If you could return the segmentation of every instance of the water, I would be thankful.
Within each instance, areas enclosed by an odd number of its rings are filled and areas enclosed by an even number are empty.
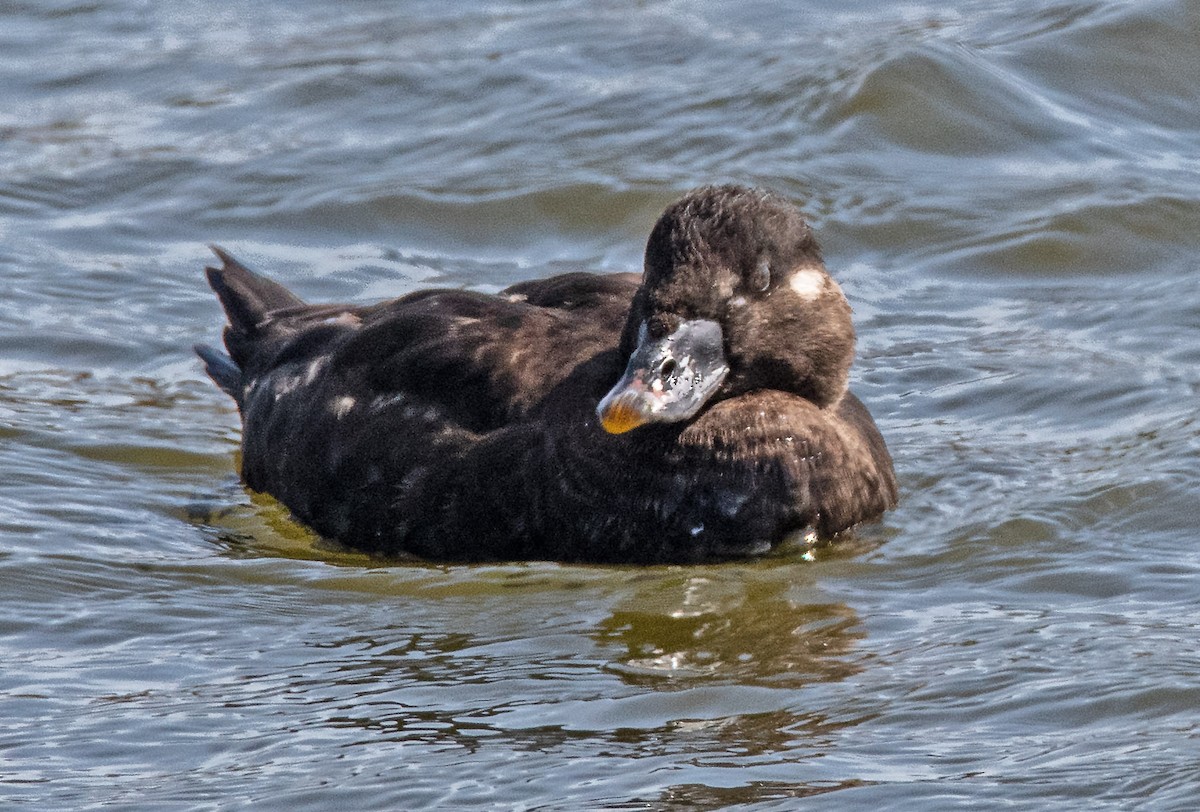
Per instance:
[[[212,3],[115,1],[0,3],[0,602],[0,798],[7,809],[259,809],[1193,809],[1200,792],[1200,599],[1197,594],[1200,479],[1200,228],[1200,6],[1197,2],[719,3]],[[903,502],[883,523],[818,556],[693,568],[393,565],[332,550],[236,483],[237,419],[188,349],[218,336],[219,310],[199,275],[209,241],[222,244],[312,299],[375,299],[438,283],[486,290],[559,271],[636,269],[647,229],[663,206],[690,186],[722,180],[769,184],[803,204],[855,309],[861,347],[853,385],[872,409],[896,457]]]

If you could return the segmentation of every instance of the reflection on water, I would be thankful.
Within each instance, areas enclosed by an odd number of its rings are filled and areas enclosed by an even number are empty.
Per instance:
[[[300,622],[306,655],[291,651],[279,673],[264,673],[248,662],[239,678],[199,686],[193,705],[218,697],[229,712],[253,716],[286,698],[303,724],[289,733],[299,747],[313,747],[333,736],[341,752],[395,747],[457,777],[459,791],[478,790],[494,760],[541,764],[529,781],[571,770],[577,783],[555,791],[567,799],[604,780],[609,768],[593,759],[597,750],[639,765],[637,775],[665,774],[633,795],[660,808],[796,798],[867,783],[796,772],[796,765],[823,758],[846,731],[873,718],[872,708],[807,707],[801,699],[807,686],[844,681],[865,667],[860,619],[845,605],[817,602],[803,562],[735,568],[664,568],[628,570],[550,565],[415,569],[391,566],[377,569],[372,613],[398,615],[373,628],[330,638],[319,635],[351,618],[336,590],[309,608],[325,620]],[[165,705],[161,689],[127,696],[125,701],[148,708]],[[310,598],[343,581],[343,575],[318,573]],[[749,768],[772,778],[728,781]],[[513,612],[496,614],[497,599],[505,599]],[[693,766],[671,779],[682,757]],[[261,587],[277,593],[289,584]],[[413,792],[430,792],[426,781]]]
[[[597,627],[598,641],[623,647],[623,655],[611,667],[631,684],[663,687],[660,680],[708,681],[800,687],[811,682],[843,679],[861,667],[851,654],[864,633],[853,610],[846,605],[802,603],[795,587],[783,577],[736,579],[696,574],[656,583],[654,592],[625,602]]]
[[[724,809],[746,804],[786,801],[792,799],[807,798],[846,789],[868,786],[870,782],[856,781],[846,781],[829,784],[790,784],[786,782],[754,781],[742,786],[726,787],[698,784],[678,785],[670,787],[657,802],[667,809]]]

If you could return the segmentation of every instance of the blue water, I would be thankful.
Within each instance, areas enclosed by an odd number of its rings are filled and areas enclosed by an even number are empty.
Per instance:
[[[1200,795],[1200,422],[1200,104],[1200,6],[1197,2],[713,3],[584,2],[206,3],[117,1],[0,4],[0,481],[0,806],[33,809],[884,809],[1193,810]],[[690,186],[723,180],[774,186],[804,207],[854,308],[860,342],[852,385],[872,409],[896,459],[903,501],[884,521],[817,555],[705,567],[423,566],[351,555],[309,535],[270,499],[245,493],[237,481],[238,422],[230,402],[205,379],[189,345],[218,339],[221,315],[199,272],[216,242],[313,300],[374,300],[437,284],[486,290],[564,270],[634,270],[656,214]]]

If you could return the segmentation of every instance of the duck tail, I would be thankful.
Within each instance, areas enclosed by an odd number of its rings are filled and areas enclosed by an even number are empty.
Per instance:
[[[204,362],[208,374],[220,388],[239,400],[242,387],[243,369],[253,353],[256,342],[268,328],[272,314],[292,308],[304,307],[304,302],[280,284],[252,272],[219,246],[210,246],[222,263],[221,268],[207,267],[205,271],[209,285],[216,294],[227,316],[229,322],[223,337],[229,356],[208,345],[197,345],[194,349]]]
[[[220,247],[210,246],[222,263],[220,268],[207,267],[205,271],[209,284],[217,295],[228,317],[231,329],[248,336],[255,334],[265,323],[273,312],[290,308],[301,307],[306,303],[280,284],[252,272]]]
[[[229,356],[214,347],[203,344],[197,344],[192,347],[196,353],[204,362],[205,370],[211,379],[224,391],[240,403],[242,388],[242,370]]]

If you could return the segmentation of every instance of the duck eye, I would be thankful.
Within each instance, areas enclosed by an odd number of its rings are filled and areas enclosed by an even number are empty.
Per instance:
[[[761,292],[765,292],[769,288],[771,280],[771,270],[769,261],[764,258],[759,261],[751,277],[751,283],[754,288]]]
[[[662,378],[670,378],[675,372],[677,368],[677,363],[674,359],[668,358],[663,363],[660,372]]]

